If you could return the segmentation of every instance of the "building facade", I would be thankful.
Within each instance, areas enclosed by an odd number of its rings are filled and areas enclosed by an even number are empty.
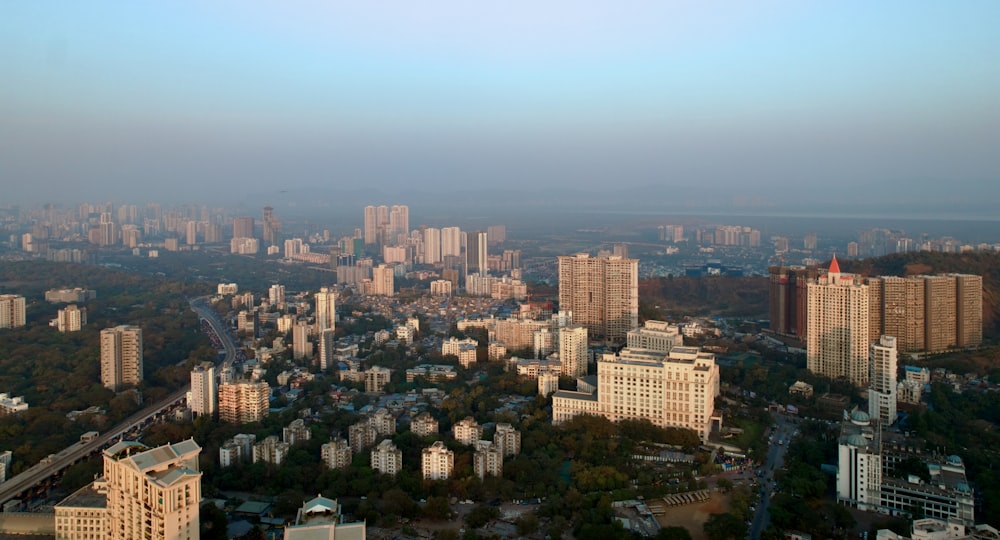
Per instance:
[[[609,343],[624,342],[628,331],[638,326],[638,260],[613,256],[605,257],[591,257],[585,253],[574,256],[559,256],[559,310],[572,312],[574,323],[586,326],[590,339],[600,339]]]
[[[218,395],[218,388],[215,365],[210,362],[203,362],[192,370],[190,377],[191,381],[190,399],[188,405],[192,413],[199,416],[206,415],[212,415],[217,411]]]
[[[454,468],[454,452],[448,449],[445,445],[443,441],[436,441],[429,447],[425,448],[422,452],[422,477],[426,480],[444,480],[450,477]]]
[[[143,352],[142,329],[136,326],[121,325],[116,327],[102,330],[100,334],[101,350],[101,378],[103,386],[116,392],[130,386],[138,385],[143,379]]]
[[[869,331],[869,289],[855,274],[842,274],[834,257],[827,275],[808,285],[808,310],[807,367],[812,373],[832,378],[843,378],[858,386],[865,387],[868,381]]]
[[[269,409],[270,388],[266,382],[250,382],[243,381],[233,383],[223,384],[218,387],[218,408],[220,420],[227,422],[238,424],[256,422],[260,421],[267,416]]]

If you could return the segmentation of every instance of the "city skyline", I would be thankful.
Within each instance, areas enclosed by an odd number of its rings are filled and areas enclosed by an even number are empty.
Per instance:
[[[0,22],[8,84],[0,90],[1,138],[9,149],[4,173],[11,201],[39,201],[59,197],[203,198],[210,200],[258,200],[266,196],[320,202],[364,192],[461,193],[551,194],[571,187],[579,200],[624,189],[645,193],[646,202],[714,210],[785,211],[816,207],[911,212],[936,207],[954,215],[987,215],[997,200],[994,178],[1000,165],[990,142],[1000,138],[996,54],[1000,48],[991,24],[1000,8],[984,1],[945,6],[929,2],[819,5],[775,1],[751,6],[706,6],[641,3],[623,7],[593,3],[479,6],[449,2],[383,7],[309,3],[277,9],[263,2],[124,7],[110,3],[5,6]]]

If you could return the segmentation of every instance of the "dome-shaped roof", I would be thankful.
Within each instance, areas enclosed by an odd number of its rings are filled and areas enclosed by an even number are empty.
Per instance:
[[[961,465],[962,463],[962,459],[957,455],[952,455],[948,456],[947,461],[950,464],[957,465]]]
[[[868,441],[863,435],[857,434],[853,434],[848,437],[847,442],[849,445],[857,447],[864,447],[868,445]]]
[[[866,412],[859,410],[855,410],[851,415],[851,419],[853,423],[861,425],[866,425],[870,423],[870,416]]]

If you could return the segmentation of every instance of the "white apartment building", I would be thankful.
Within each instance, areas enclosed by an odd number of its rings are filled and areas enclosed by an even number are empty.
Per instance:
[[[452,296],[452,281],[441,279],[439,280],[435,280],[430,283],[430,294],[434,296]]]
[[[581,325],[569,325],[558,328],[559,354],[559,359],[561,363],[562,374],[574,378],[586,376],[588,371],[588,333],[586,327]]]
[[[410,431],[416,435],[422,437],[437,434],[439,430],[439,424],[437,420],[432,417],[429,413],[423,412],[411,421]]]
[[[521,448],[521,433],[508,423],[497,423],[493,442],[505,457],[519,455]]]
[[[402,468],[402,452],[397,448],[389,438],[383,441],[371,451],[371,468],[383,474],[392,475],[396,475]]]
[[[668,353],[675,347],[683,345],[683,337],[679,327],[663,321],[647,320],[642,327],[630,330],[627,334],[627,347],[631,349],[643,349]]]
[[[471,445],[482,438],[483,431],[483,427],[478,424],[473,417],[469,416],[457,423],[453,426],[454,438],[461,443],[467,445]]]
[[[57,330],[62,333],[80,331],[83,326],[87,324],[87,312],[86,308],[80,308],[73,304],[57,311]]]
[[[348,442],[342,438],[338,438],[326,443],[321,446],[321,459],[324,465],[330,469],[342,469],[347,467],[351,464],[353,455],[352,450]]]
[[[559,390],[559,375],[554,373],[546,372],[538,374],[538,394],[545,397]]]
[[[450,476],[454,468],[454,452],[448,449],[445,445],[443,441],[435,441],[430,447],[426,448],[422,451],[422,477],[426,480],[445,480]]]
[[[714,356],[695,347],[673,347],[669,354],[647,350],[623,348],[619,354],[605,354],[597,363],[598,386],[595,392],[557,391],[553,397],[553,423],[559,424],[579,414],[601,415],[613,421],[625,419],[648,419],[656,426],[692,429],[704,440],[708,438],[714,421],[721,421],[714,408],[714,400],[719,394],[719,370]]]
[[[107,388],[117,392],[130,385],[138,385],[143,379],[143,353],[142,330],[138,326],[122,325],[116,327],[102,330],[100,334],[101,352],[101,376],[102,384]]]
[[[869,374],[869,346],[871,342],[869,335],[869,287],[853,274],[842,274],[834,256],[827,275],[819,278],[816,283],[808,283],[807,318],[807,368],[813,373],[832,378],[843,378],[860,387],[867,386]]]
[[[504,453],[491,441],[482,440],[475,443],[476,450],[473,456],[473,466],[474,472],[481,480],[488,476],[501,477],[503,471]]]
[[[289,443],[281,441],[276,435],[272,435],[253,445],[253,463],[263,462],[275,465],[279,465],[285,461],[291,446]]]
[[[203,362],[192,370],[190,375],[191,385],[190,396],[188,400],[188,405],[192,413],[199,416],[206,415],[211,415],[216,412],[218,399],[217,392],[217,383],[215,366],[210,362]]]
[[[870,358],[869,365],[870,369],[868,394],[869,416],[879,421],[880,425],[887,426],[895,423],[897,412],[897,355],[896,338],[882,335],[878,343],[873,343],[870,347]]]
[[[0,296],[0,329],[16,328],[25,326],[26,322],[26,308],[25,299],[23,296],[8,294],[4,294]]]

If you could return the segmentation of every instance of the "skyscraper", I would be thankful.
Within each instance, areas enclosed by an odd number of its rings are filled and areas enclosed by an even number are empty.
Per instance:
[[[370,205],[365,207],[364,212],[364,244],[375,244],[377,240],[378,224],[376,207]]]
[[[882,335],[878,343],[870,345],[869,372],[869,388],[868,393],[870,418],[878,420],[881,425],[888,426],[896,421],[897,360],[896,337]]]
[[[220,420],[237,424],[261,421],[269,413],[269,406],[270,388],[266,382],[238,382],[218,386],[218,408]]]
[[[588,369],[588,337],[587,328],[581,325],[572,325],[559,328],[558,332],[559,338],[559,357],[561,364],[562,374],[574,378],[586,376]]]
[[[559,256],[559,311],[572,311],[574,323],[586,326],[590,339],[602,339],[608,342],[620,342],[625,340],[627,332],[638,325],[638,261],[614,256],[594,258],[585,253],[574,256]]]
[[[336,300],[337,294],[335,289],[326,287],[322,287],[319,292],[315,294],[315,310],[316,332],[318,334],[325,330],[335,328],[336,314]]]
[[[269,206],[264,206],[262,215],[263,235],[263,240],[266,246],[273,246],[278,245],[281,235],[281,222],[274,214],[273,208]]]
[[[461,231],[459,227],[445,227],[441,229],[441,254],[442,258],[449,256],[459,257],[461,254]]]
[[[206,415],[211,415],[215,413],[217,409],[217,383],[215,367],[211,362],[203,362],[199,365],[194,367],[191,373],[191,396],[188,404],[192,413],[199,416]]]
[[[390,242],[394,245],[401,244],[409,233],[409,213],[408,206],[404,205],[393,205],[390,210],[389,218]]]
[[[254,230],[255,226],[253,217],[235,217],[233,220],[233,238],[254,238]]]
[[[394,269],[387,265],[381,264],[372,269],[372,289],[371,294],[375,295],[390,296],[394,296]]]
[[[129,385],[138,385],[143,379],[143,352],[142,331],[139,327],[127,325],[121,325],[116,327],[102,330],[100,335],[101,349],[101,381],[105,387],[117,392]]]
[[[434,228],[427,228],[423,230],[423,264],[436,264],[441,262],[441,230]]]
[[[868,381],[869,331],[869,289],[853,274],[842,274],[834,256],[827,275],[808,285],[808,312],[807,367],[813,373],[833,378],[845,378],[857,386],[866,386]]]
[[[956,345],[957,341],[956,331],[957,327],[957,286],[954,277],[942,276],[921,276],[924,282],[925,298],[925,321],[933,324],[926,325],[925,336],[925,350],[931,352],[940,352]]]
[[[486,231],[477,231],[468,234],[466,258],[467,266],[467,274],[476,274],[485,275],[488,270],[488,235]]]
[[[956,344],[960,347],[976,347],[982,344],[982,320],[983,316],[982,305],[982,276],[962,274],[952,274],[956,282],[956,317],[957,321],[956,336]]]

